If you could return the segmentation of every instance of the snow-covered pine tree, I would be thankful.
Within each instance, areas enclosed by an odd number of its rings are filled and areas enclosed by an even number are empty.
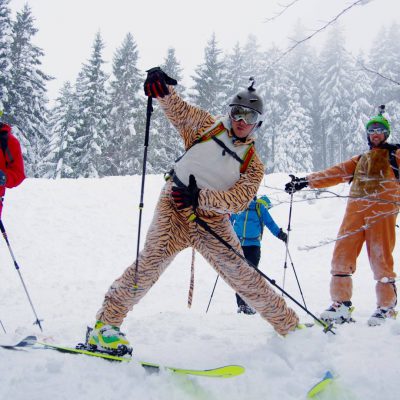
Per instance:
[[[395,83],[400,81],[400,27],[398,23],[394,23],[389,27],[383,28],[377,37],[370,51],[368,67],[378,73],[372,75],[374,92],[370,102],[375,106],[374,113],[375,115],[377,107],[381,104],[385,104],[388,116],[392,125],[391,142],[400,143],[400,85]],[[385,80],[382,76],[389,78]]]
[[[357,154],[361,154],[368,150],[368,144],[366,134],[365,124],[370,118],[375,110],[369,101],[373,96],[373,89],[371,85],[371,77],[366,70],[360,67],[365,64],[365,62],[362,51],[357,57],[356,68],[353,74],[353,91],[352,89],[353,101],[350,110],[350,117],[348,125],[349,132],[345,139],[346,142],[345,147],[346,152],[345,158],[347,159]]]
[[[304,132],[311,140],[311,146],[309,151],[313,158],[313,165],[312,169],[318,169],[320,165],[314,166],[314,160],[318,161],[321,152],[319,136],[320,134],[319,124],[318,101],[319,96],[317,91],[318,83],[316,77],[316,55],[314,50],[309,43],[306,41],[292,51],[288,56],[286,60],[288,74],[290,79],[298,89],[299,101],[303,110],[304,115],[308,116],[307,120],[311,124],[304,126]],[[305,29],[300,20],[295,25],[293,37],[296,41],[300,41],[306,36]],[[305,131],[307,126],[309,130]]]
[[[168,120],[160,107],[156,106],[152,117],[149,159],[149,171],[152,173],[164,173],[169,171],[174,162],[184,151],[183,143],[177,131]],[[167,54],[161,67],[167,74],[177,80],[179,84],[174,88],[184,99],[186,87],[182,84],[183,76],[183,71],[177,58],[175,49],[171,47],[167,50]]]
[[[322,143],[321,154],[322,159],[321,164],[323,168],[345,160],[346,152],[345,146],[346,142],[345,137],[350,134],[348,124],[350,119],[351,105],[353,102],[353,82],[352,71],[354,71],[354,64],[345,49],[345,43],[343,31],[337,23],[330,31],[325,45],[320,55],[319,71],[318,75],[320,83],[319,88],[320,96],[321,130],[321,139]]]
[[[234,97],[239,91],[244,89],[244,85],[248,83],[249,76],[246,76],[247,71],[246,71],[243,51],[238,41],[231,52],[227,53],[225,56],[224,63],[226,67],[227,73],[227,78],[226,97],[228,101]]]
[[[218,46],[216,39],[215,33],[213,33],[211,38],[207,43],[204,53],[204,62],[195,68],[195,75],[191,76],[194,81],[193,92],[190,96],[192,103],[216,116],[223,114],[227,102],[226,91],[227,85],[226,70],[222,56],[222,51]]]
[[[56,102],[50,113],[49,124],[50,138],[49,142],[48,153],[44,160],[46,167],[46,171],[44,177],[55,178],[73,178],[79,175],[75,169],[74,155],[76,151],[76,143],[75,139],[76,133],[76,121],[78,117],[78,105],[74,89],[70,82],[65,82],[56,100]]]
[[[142,88],[143,82],[143,75],[137,66],[139,55],[136,43],[131,33],[128,33],[124,39],[120,48],[115,51],[113,62],[113,78],[110,87],[109,122],[106,144],[107,171],[106,175],[129,175],[141,173],[142,163],[145,126],[146,106],[145,99]]]
[[[258,88],[262,86],[260,79],[264,72],[265,64],[262,60],[263,58],[263,54],[260,50],[260,46],[257,39],[255,35],[249,35],[243,48],[243,81],[241,84],[240,89],[245,89],[250,77],[254,77],[256,82],[255,87]]]
[[[4,106],[8,99],[8,91],[11,86],[11,70],[10,49],[12,38],[12,29],[9,5],[10,0],[0,0],[0,70],[0,110],[5,111],[3,118],[3,120],[7,121],[7,110],[4,110]]]
[[[29,6],[25,5],[21,12],[18,12],[12,27],[12,38],[10,58],[11,62],[11,81],[8,90],[8,98],[5,102],[5,109],[8,116],[7,120],[13,125],[13,131],[20,140],[25,163],[26,176],[35,177],[41,176],[41,162],[48,143],[48,139],[46,130],[47,114],[46,82],[52,79],[40,69],[41,63],[40,59],[44,56],[44,52],[32,43],[32,38],[38,30],[34,27],[34,19]]]
[[[280,126],[286,117],[286,112],[288,100],[285,84],[287,75],[286,67],[284,63],[278,63],[270,68],[268,66],[270,61],[276,59],[280,56],[281,52],[275,45],[264,53],[263,62],[264,70],[259,79],[260,84],[258,92],[264,100],[264,121],[261,128],[257,134],[256,147],[261,159],[264,163],[267,173],[277,172],[275,161],[276,149],[276,138],[279,133]]]
[[[104,62],[102,53],[104,46],[100,33],[98,32],[95,37],[90,58],[86,64],[84,64],[78,78],[76,87],[79,105],[79,120],[77,126],[77,132],[75,142],[77,150],[74,168],[78,177],[99,177],[104,176],[109,167],[108,160],[104,157],[103,152],[109,139],[110,131],[107,119],[107,111],[108,99],[105,85],[107,77],[103,69]]]
[[[300,90],[297,86],[297,82],[290,79],[289,75],[286,76],[285,86],[287,101],[285,113],[285,117],[280,124],[276,138],[274,172],[311,172],[313,169],[313,165],[311,145],[311,137],[312,119],[308,110],[303,107],[300,100]]]

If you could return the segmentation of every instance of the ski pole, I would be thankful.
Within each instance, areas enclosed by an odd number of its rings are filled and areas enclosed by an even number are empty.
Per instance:
[[[292,260],[289,250],[287,248],[287,253],[289,257],[294,274],[297,282],[298,286],[303,302],[304,306],[307,307],[306,304],[303,294],[298,277]]]
[[[140,245],[141,228],[142,218],[142,212],[144,205],[144,190],[146,173],[147,157],[148,148],[149,142],[149,136],[151,115],[153,111],[152,102],[152,96],[148,96],[146,118],[146,122],[144,144],[144,149],[142,171],[142,175],[141,188],[139,208],[138,236],[137,241],[136,262],[135,269],[134,284],[134,288],[137,288],[137,278],[138,264]]]
[[[3,324],[1,320],[0,321],[0,325],[1,325],[4,332],[5,333],[7,333]]]
[[[287,261],[289,250],[288,251],[290,233],[291,229],[291,220],[293,201],[293,196],[294,192],[292,190],[291,192],[289,214],[287,232],[286,249],[284,265],[283,280],[283,289],[285,286],[285,282],[287,266]],[[293,175],[288,175],[291,177],[293,183],[295,176]],[[283,296],[283,291],[282,294]]]
[[[9,242],[8,237],[1,219],[0,220],[0,230],[5,240],[16,269],[19,276],[25,292],[29,301],[30,304],[33,312],[36,319],[34,323],[38,325],[41,331],[43,332],[42,326],[41,325],[41,321],[38,317],[34,307],[26,286],[21,274],[19,265],[18,264],[16,260]]]
[[[208,232],[221,243],[230,250],[237,256],[245,262],[250,266],[254,268],[256,272],[266,279],[269,283],[275,287],[284,294],[315,320],[315,321],[325,328],[323,330],[326,334],[328,331],[334,334],[336,333],[332,329],[333,323],[329,324],[321,320],[312,313],[287,292],[277,284],[275,280],[270,278],[256,267],[252,262],[248,260],[235,249],[226,241],[212,229],[210,227],[207,222],[201,219],[194,213],[189,216],[188,220],[195,222]]]
[[[206,311],[206,313],[207,313],[210,306],[210,304],[212,300],[215,289],[219,278],[219,274],[218,274],[213,288],[210,298]]]

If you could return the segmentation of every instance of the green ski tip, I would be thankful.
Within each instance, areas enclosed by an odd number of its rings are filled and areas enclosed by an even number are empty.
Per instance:
[[[321,381],[320,381],[316,384],[309,390],[307,394],[307,398],[312,398],[314,397],[321,392],[332,382],[333,378],[333,374],[329,371],[327,371]]]
[[[151,368],[158,369],[163,368],[174,373],[184,375],[190,375],[207,377],[212,378],[229,378],[237,376],[242,374],[245,372],[245,368],[241,366],[237,365],[230,365],[217,368],[202,370],[184,369],[173,367],[168,366],[160,367],[159,365],[147,362],[139,361],[139,364],[146,368]]]

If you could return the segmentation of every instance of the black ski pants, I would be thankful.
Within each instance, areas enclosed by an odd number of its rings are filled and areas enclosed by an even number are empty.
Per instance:
[[[242,246],[243,253],[246,259],[251,262],[254,266],[258,267],[261,255],[261,247],[259,246]],[[236,292],[236,299],[238,307],[242,305],[246,305],[246,303]]]

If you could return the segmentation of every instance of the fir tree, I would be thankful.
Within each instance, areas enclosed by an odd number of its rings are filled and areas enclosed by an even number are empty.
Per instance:
[[[8,99],[8,88],[11,87],[11,72],[10,49],[12,38],[12,28],[10,16],[10,10],[8,6],[10,0],[0,0],[0,70],[0,110],[6,111],[3,117],[3,120],[7,121],[7,110],[4,110],[4,106]]]
[[[226,96],[228,100],[232,99],[238,92],[244,88],[243,86],[248,80],[249,76],[246,76],[245,62],[244,57],[243,51],[238,41],[233,48],[232,53],[228,53],[225,58],[224,62],[226,66],[227,74],[227,79]]]
[[[277,58],[282,52],[275,46],[267,50],[263,58],[264,71],[260,77],[260,85],[257,89],[257,93],[264,99],[264,121],[257,134],[256,147],[261,159],[264,163],[267,173],[277,172],[275,156],[276,156],[276,141],[280,127],[286,116],[286,109],[288,101],[286,86],[287,73],[285,63],[277,63],[273,68],[266,68],[266,60],[272,60]]]
[[[207,43],[205,50],[205,55],[204,62],[195,69],[195,75],[191,77],[194,81],[194,85],[193,88],[194,92],[190,97],[192,102],[202,109],[206,110],[215,116],[223,114],[227,102],[226,93],[226,88],[227,86],[225,65],[221,59],[222,50],[218,48],[218,47],[215,35],[214,33],[211,38]]]
[[[280,124],[276,141],[276,149],[274,171],[279,172],[311,172],[313,169],[311,146],[311,134],[312,120],[307,110],[302,105],[300,99],[300,91],[295,82],[290,80],[288,76],[285,83],[287,102],[285,113],[285,117]]]
[[[345,146],[346,154],[345,158],[347,159],[357,154],[360,154],[368,150],[368,144],[365,126],[366,122],[369,120],[374,110],[373,106],[369,102],[373,95],[373,89],[371,85],[371,77],[364,69],[357,67],[353,74],[353,101],[350,108],[350,119],[348,125],[348,134],[345,139]],[[365,61],[362,53],[360,53],[357,58],[357,66],[364,65]]]
[[[79,167],[78,177],[98,177],[103,176],[108,169],[108,161],[102,152],[106,148],[109,134],[109,128],[107,120],[107,111],[108,99],[105,85],[107,77],[103,70],[104,61],[102,57],[102,52],[104,45],[100,33],[97,33],[92,48],[92,54],[87,64],[84,64],[77,81],[77,93],[79,104],[79,111],[80,119],[77,128],[76,144],[79,149],[78,157]]]
[[[48,154],[45,159],[46,165],[46,176],[50,178],[73,178],[79,176],[79,171],[76,171],[76,162],[74,162],[74,156],[76,152],[76,140],[75,142],[76,131],[75,124],[78,117],[78,106],[74,90],[70,82],[66,82],[60,92],[55,105],[50,113],[49,124],[51,134],[49,144]]]
[[[244,82],[248,82],[250,77],[254,77],[256,81],[260,83],[260,77],[263,75],[265,66],[263,62],[263,55],[260,51],[260,46],[257,39],[255,35],[249,35],[245,44],[243,48],[243,69],[242,76]],[[243,82],[241,88],[244,89]]]
[[[299,101],[303,110],[302,113],[307,116],[308,123],[304,126],[304,134],[311,139],[311,145],[309,151],[313,158],[313,166],[315,161],[316,165],[313,169],[322,167],[318,163],[321,152],[321,147],[318,106],[318,94],[317,89],[318,83],[316,77],[317,68],[315,63],[316,57],[315,51],[313,50],[308,42],[304,42],[290,53],[287,58],[287,68],[290,80],[295,84],[298,89]],[[305,37],[304,28],[299,20],[295,26],[294,35],[295,40],[300,40]]]
[[[337,163],[345,160],[346,152],[345,146],[346,144],[345,138],[349,133],[348,121],[350,120],[350,111],[353,100],[353,80],[352,73],[354,66],[348,54],[344,48],[344,38],[342,30],[337,25],[330,32],[327,42],[320,56],[319,74],[320,80],[319,90],[320,94],[322,145],[322,158],[321,163],[323,167]]]
[[[22,11],[18,13],[12,29],[12,38],[10,59],[12,67],[11,74],[11,85],[8,89],[8,98],[5,102],[5,110],[8,115],[8,119],[21,143],[25,162],[25,171],[27,176],[41,176],[41,161],[45,152],[48,140],[45,128],[47,119],[46,96],[46,84],[51,78],[40,70],[41,63],[40,58],[45,55],[41,49],[33,45],[31,41],[37,30],[34,26],[34,21],[29,6],[25,5]]]
[[[392,125],[391,142],[400,142],[400,85],[394,82],[400,82],[400,28],[399,24],[395,23],[389,27],[380,31],[371,49],[368,66],[378,73],[373,75],[373,84],[374,92],[370,102],[376,107],[383,103],[386,105],[387,115]],[[376,108],[373,113],[376,114]]]
[[[115,51],[113,62],[113,79],[111,83],[110,97],[109,126],[107,136],[107,164],[108,166],[107,175],[119,175],[136,174],[141,172],[141,164],[145,125],[145,111],[146,107],[142,90],[143,76],[137,66],[139,56],[137,46],[132,35],[128,32],[120,48]]]
[[[152,119],[152,121],[149,162],[150,164],[149,171],[153,173],[163,173],[169,171],[173,163],[184,151],[183,143],[178,132],[169,121],[160,107],[155,107]],[[165,59],[161,67],[165,73],[178,81],[178,85],[174,89],[185,99],[185,87],[182,83],[183,71],[178,60],[177,60],[174,48],[169,48]]]

